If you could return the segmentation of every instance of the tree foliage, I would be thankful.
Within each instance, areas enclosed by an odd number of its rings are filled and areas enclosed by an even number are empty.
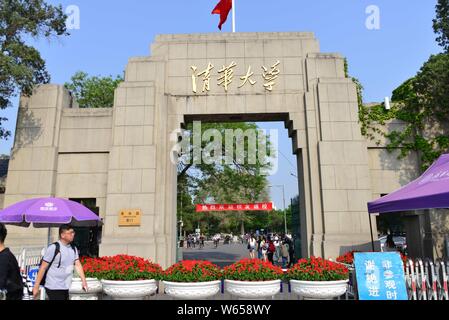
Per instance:
[[[444,49],[446,53],[449,53],[449,0],[438,0],[436,7],[436,17],[433,21],[433,27],[434,31],[437,35],[436,40],[440,46]]]
[[[50,5],[42,0],[2,0],[0,3],[0,109],[4,109],[11,106],[11,99],[16,96],[20,92],[26,96],[31,95],[33,87],[38,84],[48,83],[50,80],[50,75],[46,69],[45,62],[35,48],[26,44],[24,38],[30,36],[34,38],[49,38],[56,36],[68,35],[65,22],[67,17],[63,12],[62,7]],[[2,125],[8,119],[4,118],[0,118],[0,139],[10,137],[10,132],[5,129]]]
[[[256,147],[256,153],[260,155],[255,162],[249,161],[250,157],[249,152],[252,143],[249,139],[244,137],[243,143],[244,161],[237,161],[237,156],[234,154],[232,163],[206,163],[202,161],[198,163],[193,163],[194,155],[193,145],[179,153],[180,159],[178,166],[178,217],[180,217],[181,201],[182,197],[183,217],[186,230],[192,231],[199,225],[208,230],[216,230],[240,232],[245,228],[245,224],[250,224],[260,212],[195,213],[193,204],[210,203],[251,203],[269,200],[267,188],[268,180],[264,170],[268,170],[271,165],[269,159],[274,150],[268,139],[260,141]],[[236,123],[201,123],[201,137],[208,129],[216,129],[224,139],[218,155],[223,157],[226,155],[225,140],[226,132],[230,130],[235,133],[237,129],[244,133],[248,130],[257,131],[258,127],[255,123],[234,122]],[[189,124],[184,134],[184,139],[193,137],[193,125]],[[207,145],[214,140],[201,140],[201,151],[206,150]],[[233,151],[237,149],[238,139],[233,139],[232,144]],[[262,157],[263,153],[258,152],[263,148],[267,151],[267,157]]]
[[[71,77],[71,82],[65,83],[65,87],[72,92],[78,103],[81,108],[98,108],[113,107],[114,101],[114,93],[117,86],[125,79],[118,75],[114,78],[111,76],[106,77],[94,76],[90,77],[87,73],[80,71]]]

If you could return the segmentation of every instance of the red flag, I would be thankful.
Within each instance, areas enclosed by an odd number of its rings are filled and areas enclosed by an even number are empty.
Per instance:
[[[229,13],[232,8],[232,0],[220,0],[220,1],[217,5],[212,12],[212,14],[220,14],[220,22],[218,27],[221,31],[222,27],[222,26],[226,21]]]

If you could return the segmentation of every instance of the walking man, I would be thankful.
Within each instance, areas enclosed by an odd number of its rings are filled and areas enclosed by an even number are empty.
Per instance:
[[[3,297],[0,296],[0,300],[4,299],[9,300],[22,300],[23,292],[23,284],[19,266],[15,256],[11,253],[9,249],[4,246],[4,242],[6,238],[7,234],[7,230],[4,224],[0,223],[0,293],[3,293]]]
[[[82,265],[79,260],[79,254],[77,248],[72,244],[75,234],[74,229],[69,225],[62,225],[59,229],[59,241],[49,246],[46,251],[41,264],[33,290],[33,295],[36,300],[39,293],[39,288],[45,275],[45,282],[44,286],[49,300],[69,300],[69,291],[72,281],[73,269],[75,268],[82,281],[83,290],[88,291],[88,288]]]

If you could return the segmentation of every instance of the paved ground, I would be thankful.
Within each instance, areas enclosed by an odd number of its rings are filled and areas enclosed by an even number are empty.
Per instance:
[[[234,244],[224,245],[223,242],[215,249],[213,242],[206,242],[205,247],[201,249],[197,246],[194,248],[185,248],[183,251],[183,260],[207,260],[212,262],[220,267],[224,267],[230,265],[239,260],[243,258],[249,258],[249,252],[244,244],[238,243]]]

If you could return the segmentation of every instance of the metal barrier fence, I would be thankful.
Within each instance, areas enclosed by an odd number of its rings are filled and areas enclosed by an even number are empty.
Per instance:
[[[30,276],[30,271],[35,270],[39,268],[40,262],[42,257],[43,247],[23,247],[19,248],[10,248],[13,253],[17,259],[20,270],[24,284],[23,300],[32,300],[33,280]],[[44,294],[41,294],[42,300],[45,298]]]
[[[405,275],[408,294],[410,300],[449,300],[448,283],[449,265],[449,261],[438,260],[434,262],[429,259],[417,259],[414,261],[410,259],[406,262],[405,271]]]

